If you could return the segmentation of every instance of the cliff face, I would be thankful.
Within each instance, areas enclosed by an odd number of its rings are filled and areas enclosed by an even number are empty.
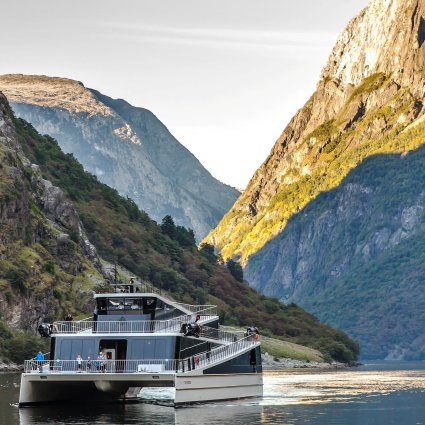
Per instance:
[[[17,137],[11,111],[4,95],[0,93],[0,273],[0,319],[11,327],[17,330],[34,330],[43,319],[57,317],[69,309],[76,313],[85,309],[85,302],[89,297],[91,286],[103,279],[100,262],[95,249],[86,238],[77,213],[60,189],[47,180],[43,179],[37,165],[31,163],[24,154]]]
[[[245,191],[217,227],[206,239],[220,248],[225,257],[241,257],[244,262],[270,239],[282,231],[288,219],[322,191],[336,186],[347,172],[369,155],[386,149],[388,140],[381,140],[383,135],[398,133],[423,117],[422,104],[424,93],[423,61],[425,60],[424,29],[425,3],[417,0],[374,0],[359,16],[352,20],[340,37],[322,73],[316,91],[301,110],[296,114],[275,144],[269,156],[254,175]],[[300,192],[307,181],[309,185],[305,194]]]
[[[245,275],[252,285],[260,290],[283,299],[294,300],[312,309],[318,316],[342,327],[361,339],[365,354],[373,357],[398,356],[411,357],[423,352],[416,340],[418,328],[404,339],[399,331],[401,349],[396,338],[386,337],[384,332],[377,338],[380,322],[371,320],[376,311],[380,310],[387,331],[396,308],[386,310],[385,296],[394,301],[399,293],[399,319],[403,322],[408,314],[409,286],[403,278],[396,285],[385,273],[383,259],[406,247],[407,239],[420,236],[422,231],[422,204],[420,191],[411,199],[404,199],[391,184],[394,180],[404,188],[403,180],[393,179],[399,173],[397,166],[379,182],[382,200],[376,204],[376,189],[366,173],[356,186],[343,185],[344,178],[367,158],[376,154],[405,153],[421,146],[425,140],[424,116],[425,4],[424,0],[373,0],[347,27],[339,38],[321,75],[315,92],[282,133],[265,162],[255,173],[248,187],[225,217],[206,239],[220,248],[224,258],[239,258],[246,267]],[[367,270],[375,261],[381,264],[374,276],[382,278],[374,281],[377,286],[389,283],[388,293],[379,289],[382,310],[362,301],[368,290],[359,284],[359,294],[348,284],[349,278],[363,279]],[[412,189],[420,187],[419,175],[403,173],[405,183]],[[413,290],[416,308],[422,301],[419,283]],[[408,260],[406,268],[398,267],[408,276],[418,270]],[[325,194],[340,185],[340,190],[333,198]],[[388,217],[387,204],[392,204],[393,217]],[[413,261],[418,259],[418,252],[409,251]],[[384,199],[387,193],[394,193],[394,199]],[[358,301],[353,304],[349,301],[353,296]],[[325,301],[324,293],[331,297]],[[356,325],[359,316],[362,324]]]
[[[284,231],[251,257],[245,273],[260,292],[300,304],[326,322],[342,328],[361,342],[363,357],[375,358],[412,359],[425,358],[425,332],[423,326],[425,317],[424,265],[425,261],[425,175],[423,166],[425,159],[425,147],[406,154],[387,154],[370,157],[350,173],[336,189],[321,194],[299,213],[290,219]]]
[[[240,194],[234,189],[219,182],[208,173],[194,156],[177,141],[160,121],[148,110],[134,107],[122,100],[114,100],[94,90],[87,89],[80,83],[68,79],[16,75],[0,76],[0,89],[5,93],[17,115],[32,123],[38,131],[56,138],[65,152],[74,154],[87,170],[98,177],[101,181],[118,190],[121,194],[133,198],[138,206],[159,222],[168,214],[172,215],[178,224],[194,229],[196,236],[200,239],[214,227]]]

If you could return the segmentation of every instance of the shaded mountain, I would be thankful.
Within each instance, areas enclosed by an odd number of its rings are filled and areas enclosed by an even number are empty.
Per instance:
[[[284,231],[266,244],[264,248],[250,258],[246,273],[255,283],[256,289],[266,294],[295,301],[318,316],[327,323],[340,327],[361,342],[363,357],[374,358],[408,359],[425,358],[425,215],[425,146],[406,155],[394,154],[371,156],[349,174],[337,188],[321,194],[301,211],[290,219]]]
[[[16,114],[34,125],[39,132],[56,138],[65,152],[74,154],[86,170],[97,176],[101,181],[117,189],[120,194],[132,198],[136,204],[159,223],[165,215],[172,215],[178,224],[193,229],[198,239],[202,239],[219,221],[239,195],[239,191],[216,180],[186,148],[179,143],[153,113],[143,108],[134,107],[123,100],[114,100],[95,90],[85,88],[82,83],[66,79],[40,76],[6,75],[0,77],[0,89],[6,94]]]
[[[0,250],[0,355],[18,361],[32,356],[41,341],[19,331],[34,331],[42,319],[57,320],[67,312],[81,318],[90,315],[91,288],[99,287],[110,274],[110,270],[104,270],[102,258],[119,264],[142,280],[148,280],[180,301],[195,304],[211,303],[219,305],[220,321],[230,325],[241,326],[254,323],[260,327],[263,333],[321,350],[325,359],[352,360],[358,356],[358,344],[342,332],[323,324],[295,304],[284,306],[274,299],[261,295],[244,283],[238,282],[222,264],[210,245],[197,249],[193,232],[168,220],[166,225],[158,225],[130,199],[121,197],[117,191],[100,182],[95,176],[86,172],[72,154],[65,154],[54,139],[48,136],[41,136],[30,124],[19,118],[14,118],[4,96],[0,94]]]

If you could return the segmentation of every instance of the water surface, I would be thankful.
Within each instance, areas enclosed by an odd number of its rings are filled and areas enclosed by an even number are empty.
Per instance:
[[[333,371],[299,370],[266,372],[264,378],[264,397],[260,399],[249,399],[200,405],[175,409],[171,407],[144,403],[104,405],[65,405],[18,409],[19,375],[15,374],[0,375],[0,424],[42,425],[65,424],[173,424],[201,425],[230,424],[234,425],[253,424],[369,425],[425,425],[425,362],[411,363],[385,363],[372,363],[355,369]],[[155,397],[167,400],[172,394],[172,389],[156,390]],[[143,392],[145,398],[152,398],[154,394]]]

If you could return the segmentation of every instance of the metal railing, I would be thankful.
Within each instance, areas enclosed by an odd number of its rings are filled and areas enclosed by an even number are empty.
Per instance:
[[[52,334],[97,333],[151,333],[155,332],[164,333],[170,333],[179,332],[182,324],[187,323],[194,322],[198,314],[200,316],[199,323],[212,317],[216,316],[216,306],[205,306],[204,310],[199,310],[195,313],[190,315],[184,315],[173,319],[148,321],[93,321],[59,321],[53,323]]]
[[[153,373],[157,374],[164,373],[183,373],[202,368],[212,366],[247,350],[253,348],[258,345],[258,341],[250,335],[230,344],[219,347],[181,359],[157,359],[121,360],[107,360],[103,359],[87,360],[45,360],[41,361],[33,360],[26,360],[24,363],[24,373],[42,373],[44,374],[59,373]]]
[[[205,326],[202,326],[200,330],[199,336],[202,338],[210,339],[220,341],[224,343],[231,343],[235,342],[239,339],[241,339],[240,335],[225,331]]]
[[[242,338],[245,336],[246,336],[246,328],[237,327],[233,326],[227,326],[220,324],[219,325],[219,329],[234,334],[238,335],[241,339]]]
[[[190,313],[199,313],[199,314],[203,311],[207,310],[211,312],[213,316],[214,315],[217,315],[217,306],[215,305],[194,305],[175,302],[172,302],[174,306],[183,310],[185,310]]]
[[[61,360],[41,361],[29,360],[25,361],[24,368],[24,373],[143,373],[161,373],[174,371],[177,361],[172,359],[170,360],[159,359],[161,360],[150,359],[130,360],[114,360],[97,359],[93,360]]]
[[[167,298],[172,301],[176,301],[175,300],[172,295],[167,291],[159,287],[154,286],[153,284],[147,281],[143,280],[138,280],[132,283],[119,280],[115,283],[109,284],[105,287],[98,288],[98,292],[96,293],[103,294],[112,290],[112,293],[128,293],[127,288],[132,286],[136,293],[153,293]]]
[[[176,371],[184,373],[196,369],[210,367],[217,363],[219,363],[249,349],[255,348],[260,343],[256,340],[255,335],[250,335],[227,345],[221,346],[205,352],[199,353],[178,361]]]

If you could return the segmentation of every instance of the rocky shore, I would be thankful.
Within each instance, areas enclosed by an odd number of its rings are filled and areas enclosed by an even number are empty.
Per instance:
[[[3,372],[18,372],[22,370],[23,369],[23,365],[19,365],[14,363],[4,363],[0,358],[0,373]]]
[[[262,361],[263,369],[267,370],[274,369],[289,369],[306,368],[329,369],[334,369],[345,368],[351,366],[347,364],[336,362],[329,363],[325,362],[309,361],[299,360],[287,358],[277,358],[272,356],[267,353],[262,353]]]

